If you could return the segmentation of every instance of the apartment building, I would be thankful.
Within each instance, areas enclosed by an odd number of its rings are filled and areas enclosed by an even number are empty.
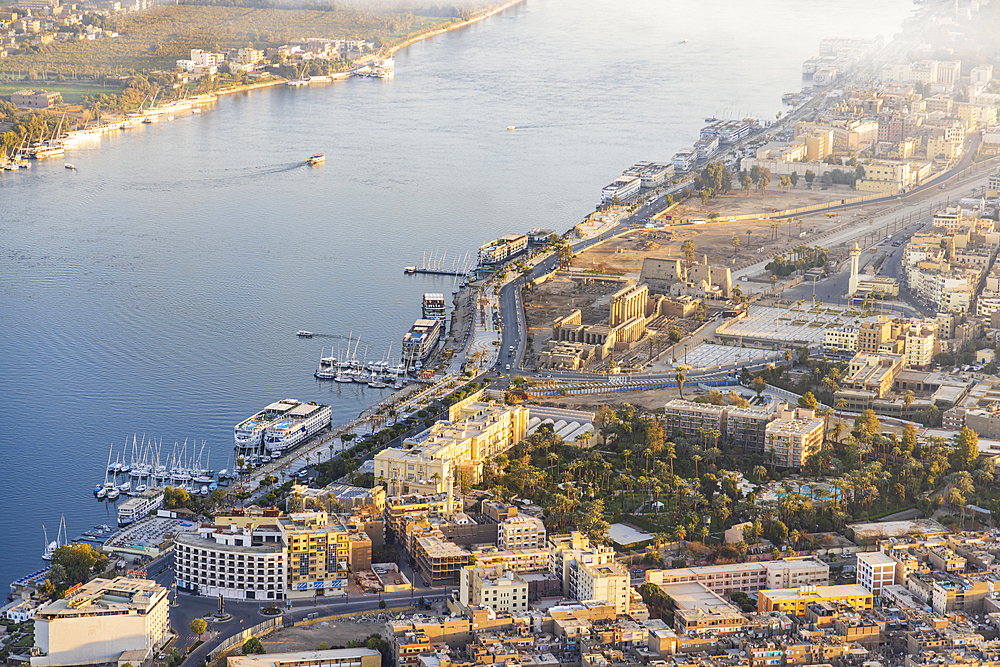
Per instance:
[[[824,331],[824,337],[823,348],[831,352],[844,351],[856,352],[858,348],[859,338],[859,328],[852,326],[845,326],[834,329],[828,329]]]
[[[459,601],[466,608],[474,606],[489,607],[495,612],[521,613],[528,611],[528,585],[524,578],[500,565],[489,566],[477,565],[464,566],[460,572]]]
[[[549,553],[546,546],[541,546],[534,548],[512,549],[505,550],[492,547],[475,549],[471,552],[476,565],[488,566],[503,565],[505,569],[519,573],[526,573],[544,571],[549,571]]]
[[[415,538],[413,548],[411,552],[416,558],[418,569],[429,585],[436,585],[457,582],[462,568],[474,563],[472,553],[448,540],[440,532]]]
[[[167,589],[151,580],[120,577],[112,580],[98,578],[87,583],[70,588],[64,598],[47,603],[38,610],[34,622],[35,648],[38,654],[30,657],[31,666],[63,666],[118,662],[124,652],[134,652],[139,658],[136,664],[152,658],[153,648],[164,644],[170,629]]]
[[[857,560],[856,583],[862,586],[876,596],[882,596],[884,587],[895,584],[896,560],[878,550],[874,552],[861,552],[857,554]]]
[[[823,436],[824,420],[816,418],[812,410],[800,408],[794,410],[783,410],[778,414],[778,418],[768,424],[765,431],[766,442],[764,446],[765,456],[771,456],[776,465],[786,467],[800,467],[808,455],[820,448]]]
[[[614,605],[617,613],[622,614],[628,613],[629,603],[629,583],[628,572],[615,562],[615,552],[612,547],[590,544],[589,538],[582,533],[576,531],[565,535],[554,535],[549,538],[549,570],[563,581],[563,596],[581,601],[590,600],[602,600]]]
[[[874,596],[869,590],[857,584],[832,586],[805,586],[793,588],[763,590],[758,592],[758,612],[778,611],[797,616],[803,616],[807,604],[820,601],[848,604],[859,612],[873,609]]]
[[[310,597],[346,587],[350,553],[350,539],[346,526],[339,517],[323,512],[289,513],[279,518],[281,528],[284,533],[287,546],[288,580],[287,598]]]
[[[910,164],[906,162],[875,162],[864,165],[865,177],[857,182],[856,188],[860,191],[888,194],[896,194],[912,186],[914,179]]]
[[[522,515],[518,515],[507,519],[499,523],[497,546],[502,550],[523,549],[534,549],[546,544],[545,538],[546,534],[543,522],[539,519]]]

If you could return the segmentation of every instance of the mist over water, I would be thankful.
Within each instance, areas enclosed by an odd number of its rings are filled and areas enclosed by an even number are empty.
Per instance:
[[[808,4],[763,0],[748,7],[724,0],[674,1],[532,0],[478,24],[419,43],[397,54],[395,79],[359,80],[295,89],[280,87],[222,99],[214,109],[106,137],[27,171],[0,173],[0,386],[4,397],[0,433],[0,487],[4,492],[0,534],[7,537],[7,556],[0,565],[0,583],[42,567],[42,523],[52,538],[64,513],[71,537],[99,523],[114,524],[115,509],[93,499],[91,488],[103,480],[109,445],[133,436],[162,439],[165,453],[186,439],[208,442],[212,468],[231,467],[232,425],[281,397],[332,403],[335,423],[349,420],[383,394],[378,390],[315,380],[311,375],[321,354],[360,334],[369,360],[399,353],[401,337],[419,314],[422,292],[451,292],[454,280],[403,275],[403,266],[420,263],[423,252],[447,253],[445,265],[499,235],[540,226],[563,231],[580,220],[598,202],[600,188],[637,160],[665,160],[695,140],[706,116],[775,118],[783,92],[801,88],[801,64],[826,36],[890,38],[914,6],[908,1],[817,0]],[[299,328],[341,337],[299,340]],[[302,165],[316,151],[328,156],[320,168]]]

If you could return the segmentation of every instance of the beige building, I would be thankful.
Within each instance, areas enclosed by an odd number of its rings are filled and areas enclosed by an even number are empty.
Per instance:
[[[785,410],[780,412],[777,419],[769,423],[766,428],[765,456],[771,455],[776,465],[787,467],[800,467],[808,455],[818,450],[822,442],[824,421],[815,417],[814,412],[808,409],[797,408],[793,410]]]
[[[382,663],[381,653],[376,650],[364,648],[347,648],[285,653],[277,653],[257,655],[233,655],[227,658],[227,667],[380,667]]]
[[[784,559],[775,561],[736,563],[731,564],[663,570],[646,570],[645,582],[658,585],[698,582],[719,596],[737,592],[752,594],[762,589],[828,585],[829,581],[829,565],[813,559]]]
[[[896,560],[880,551],[873,552],[861,552],[857,554],[857,567],[856,582],[868,590],[875,596],[882,596],[884,588],[895,583]]]
[[[835,351],[856,351],[858,347],[859,331],[858,327],[849,326],[846,326],[835,329],[828,329],[824,331],[824,338],[823,347],[828,350]]]
[[[499,523],[497,546],[502,550],[523,549],[535,549],[539,547],[543,547],[546,543],[545,539],[546,533],[544,525],[540,519],[523,515],[519,515],[507,519]]]
[[[576,586],[574,597],[578,600],[594,600],[606,602],[613,605],[618,615],[628,614],[630,602],[630,582],[628,570],[610,558],[600,563],[584,563],[577,565],[575,573],[571,572],[571,583],[575,576]]]
[[[459,602],[465,607],[477,606],[490,608],[495,612],[522,613],[528,611],[528,584],[523,578],[513,571],[505,569],[503,565],[488,566],[472,565],[462,568],[460,577]]]
[[[150,658],[153,647],[164,644],[170,627],[167,589],[150,580],[119,578],[113,580],[95,579],[81,587],[69,590],[65,598],[51,602],[39,609],[35,619],[35,647],[41,654],[31,656],[31,665],[77,665],[112,662],[116,663],[124,652],[138,652],[144,660]]]
[[[872,163],[864,165],[866,176],[857,183],[857,189],[861,191],[888,194],[895,194],[913,185],[913,177],[909,163],[901,162],[887,162],[883,163]]]
[[[389,496],[416,494],[431,495],[451,491],[461,474],[467,474],[471,483],[478,483],[481,479],[484,463],[509,449],[527,435],[528,409],[523,406],[507,406],[495,401],[481,402],[481,390],[449,408],[449,422],[438,421],[430,429],[404,441],[404,449],[390,448],[378,453],[374,461],[376,482],[387,482]]]
[[[563,581],[563,596],[581,601],[590,600],[602,600],[614,605],[617,613],[628,614],[629,596],[629,573],[615,562],[615,552],[612,547],[590,544],[589,538],[582,533],[575,531],[569,534],[549,536],[549,570]]]
[[[51,92],[43,90],[23,90],[11,94],[11,102],[17,107],[35,109],[45,109],[62,103],[61,93]]]

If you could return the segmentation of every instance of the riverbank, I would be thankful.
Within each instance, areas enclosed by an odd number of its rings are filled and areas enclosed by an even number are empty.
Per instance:
[[[474,24],[493,16],[525,1],[526,0],[512,0],[500,6],[482,14],[457,24],[418,35],[390,48],[386,54],[389,58],[398,51],[425,39]]]

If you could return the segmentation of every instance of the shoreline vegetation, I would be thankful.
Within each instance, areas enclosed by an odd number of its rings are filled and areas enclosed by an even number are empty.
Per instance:
[[[169,71],[150,72],[131,70],[130,75],[102,76],[96,74],[90,79],[66,78],[83,70],[79,63],[71,63],[55,58],[48,62],[39,79],[37,70],[20,70],[12,77],[9,67],[20,65],[15,55],[9,62],[0,62],[0,83],[4,90],[0,102],[0,121],[7,120],[10,129],[0,134],[0,149],[12,150],[24,141],[51,131],[65,114],[67,120],[82,127],[91,122],[106,122],[135,111],[155,95],[160,102],[171,102],[190,95],[210,95],[216,98],[284,84],[300,77],[310,77],[313,83],[328,83],[348,78],[354,70],[379,58],[390,58],[395,53],[420,41],[474,24],[519,4],[525,0],[509,0],[456,21],[457,17],[449,17],[453,22],[442,25],[442,17],[408,17],[419,26],[416,31],[404,30],[395,43],[392,34],[372,37],[379,46],[376,52],[364,55],[352,61],[334,61],[303,64],[301,72],[298,65],[282,65],[263,80],[252,80],[245,75],[239,77],[218,75],[185,85],[171,87],[173,73]],[[244,18],[259,12],[300,12],[319,15],[333,12],[277,8],[253,9],[192,3],[157,8],[148,12],[125,16],[124,20],[142,20],[147,25],[157,25],[176,12],[193,11],[212,14],[212,20],[221,20],[214,14],[237,12]],[[15,88],[44,88],[54,92],[66,91],[67,104],[45,110],[16,111],[7,100]],[[202,26],[193,30],[193,34],[177,39],[192,48],[220,48],[221,37],[202,35]],[[165,51],[164,45],[156,41],[157,33],[152,29],[141,36],[148,41],[143,48],[149,53]],[[94,42],[61,45],[71,52],[94,46],[105,47]],[[367,18],[369,23],[381,22],[385,30],[396,26],[387,19]],[[178,53],[157,56],[170,63],[175,55],[184,55],[175,43],[172,49]],[[327,17],[326,23],[330,26],[346,19],[342,17]],[[287,21],[282,30],[294,30],[297,24]],[[357,22],[357,14],[348,12],[348,17]],[[257,37],[275,37],[260,31]],[[33,60],[48,54],[32,54]],[[328,27],[328,32],[335,33],[339,29]]]

